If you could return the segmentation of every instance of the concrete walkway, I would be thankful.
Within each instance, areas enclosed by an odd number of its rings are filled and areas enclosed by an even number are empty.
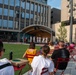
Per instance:
[[[64,73],[64,75],[76,75],[76,62],[72,61],[69,61],[68,65]],[[60,72],[59,69],[55,75],[60,75]],[[24,75],[28,75],[28,71],[27,73],[23,74]]]

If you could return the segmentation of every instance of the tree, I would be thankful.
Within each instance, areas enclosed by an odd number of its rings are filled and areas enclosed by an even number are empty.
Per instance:
[[[67,28],[66,30],[65,25],[66,25],[63,21],[59,27],[57,37],[59,38],[56,38],[60,41],[68,41],[66,40],[67,34]]]

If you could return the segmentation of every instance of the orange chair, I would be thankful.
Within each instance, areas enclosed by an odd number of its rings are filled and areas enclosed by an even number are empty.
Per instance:
[[[56,66],[56,70],[61,70],[62,72],[61,71],[60,75],[64,75],[64,72],[66,68],[69,61],[69,58],[58,58],[57,61]],[[60,67],[61,65],[62,67],[63,68]],[[56,72],[55,71],[55,73],[56,73]]]

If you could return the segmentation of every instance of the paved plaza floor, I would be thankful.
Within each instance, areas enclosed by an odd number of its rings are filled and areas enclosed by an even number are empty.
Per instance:
[[[72,61],[69,61],[68,65],[64,73],[64,75],[76,75],[76,62],[71,60]],[[60,75],[60,72],[59,69],[55,75]],[[28,75],[28,71],[27,73],[23,74],[24,75]]]

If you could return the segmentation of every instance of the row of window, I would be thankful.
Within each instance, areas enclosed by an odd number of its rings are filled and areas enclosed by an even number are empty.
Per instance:
[[[2,27],[6,28],[7,27],[9,28],[13,28],[13,21],[3,20],[0,19],[0,27],[4,26]],[[8,25],[9,26],[7,26],[7,25]]]
[[[35,10],[37,12],[42,12],[40,13],[44,12],[45,13],[47,9],[48,8],[35,4],[34,6],[34,3],[27,2],[22,2],[22,0],[20,4],[20,0],[15,0],[15,3],[14,0],[4,0],[4,4],[17,7],[21,7],[20,6],[24,9],[30,10],[33,11]],[[0,4],[1,2],[3,5],[3,0],[0,0]],[[26,3],[26,6],[25,4]]]
[[[30,14],[30,13],[24,13],[24,12],[21,12],[21,16],[20,13],[18,11],[15,12],[14,10],[10,10],[8,11],[8,9],[3,9],[3,11],[2,11],[2,8],[0,8],[0,15],[2,15],[3,14],[4,16],[11,16],[11,17],[22,18],[22,19],[28,18],[28,19],[33,19],[37,21],[37,19],[39,19],[38,21],[40,20],[41,17],[41,23],[43,21],[43,16],[37,16],[36,14],[34,18],[34,14]],[[44,16],[45,17],[45,16]],[[44,18],[45,19],[45,18]],[[45,20],[44,20],[45,21]],[[46,21],[47,21],[47,20]]]

